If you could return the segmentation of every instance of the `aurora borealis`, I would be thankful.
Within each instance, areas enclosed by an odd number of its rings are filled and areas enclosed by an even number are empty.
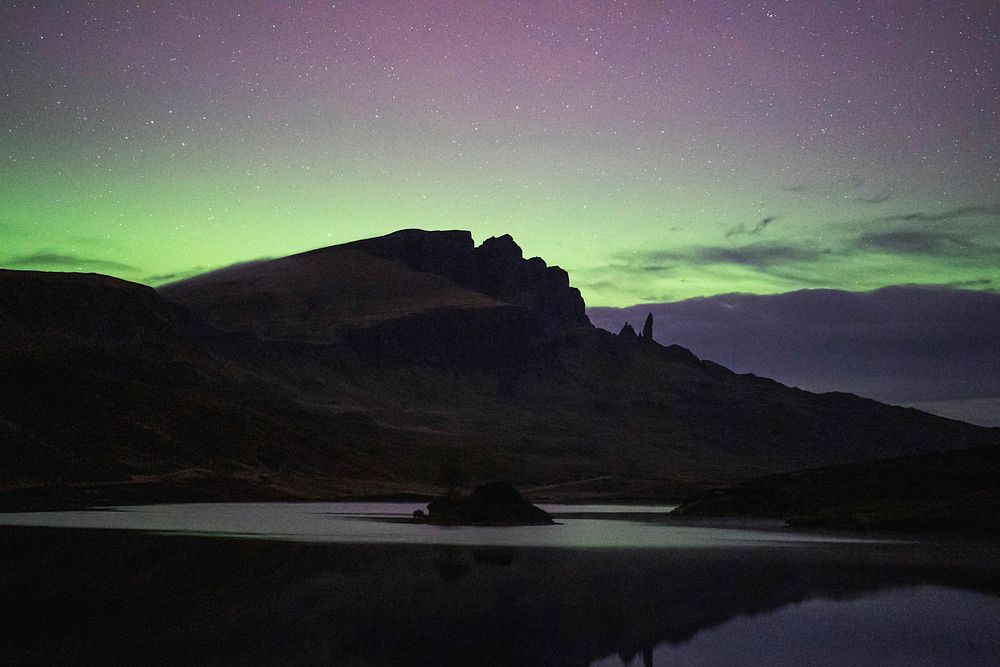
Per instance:
[[[152,284],[237,261],[286,254],[411,227],[472,230],[477,240],[508,232],[531,254],[565,267],[589,304],[617,306],[731,292],[774,293],[809,287],[864,290],[908,282],[996,290],[1000,285],[1000,15],[993,2],[450,2],[3,2],[0,11],[0,267],[96,271]]]

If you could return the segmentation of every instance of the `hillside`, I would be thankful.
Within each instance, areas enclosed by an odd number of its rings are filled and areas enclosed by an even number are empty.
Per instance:
[[[225,269],[156,290],[96,275],[0,271],[0,367],[7,378],[0,401],[4,503],[17,504],[209,498],[323,498],[372,494],[433,493],[444,468],[458,469],[469,482],[509,478],[535,498],[674,498],[763,474],[953,448],[993,445],[1000,441],[998,432],[842,394],[813,394],[750,375],[738,375],[676,346],[664,346],[626,330],[618,336],[592,327],[564,271],[523,255],[510,237],[491,238],[476,248],[469,233],[408,230],[388,236]]]
[[[719,516],[733,517],[780,518],[792,525],[868,529],[920,531],[925,530],[1000,534],[1000,447],[987,447],[933,453],[777,474],[751,480],[692,500],[673,511],[675,516],[692,517]]]
[[[443,277],[414,270],[351,248],[335,247],[270,261],[243,264],[205,274],[160,288],[160,294],[202,313],[220,328],[251,331],[263,340],[326,343],[337,341],[336,329],[349,325],[365,325],[412,316],[436,309],[477,309],[502,307],[503,303],[486,295],[463,288]]]

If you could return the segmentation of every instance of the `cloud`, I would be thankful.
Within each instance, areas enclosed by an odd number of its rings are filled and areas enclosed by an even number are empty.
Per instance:
[[[875,219],[871,222],[880,223],[908,222],[927,223],[940,222],[973,217],[994,216],[1000,216],[1000,204],[958,207],[935,213],[922,211],[884,216]]]
[[[699,356],[722,364],[738,372],[751,372],[813,391],[849,391],[892,403],[947,401],[1000,397],[1000,337],[996,337],[996,324],[1000,319],[1000,293],[935,286],[901,285],[867,292],[814,289],[771,295],[731,294],[621,308],[589,308],[588,314],[595,325],[617,333],[625,321],[640,326],[649,311],[654,314],[654,337],[661,342],[681,344]],[[973,418],[982,424],[988,415]]]
[[[772,223],[777,220],[777,216],[770,216],[762,219],[750,232],[750,234],[758,234],[765,230]]]
[[[979,279],[975,279],[955,281],[950,282],[944,285],[945,287],[960,288],[969,288],[990,289],[995,284],[992,278],[980,278]]]
[[[206,272],[208,268],[201,266],[189,269],[167,273],[150,275],[143,278],[142,282],[148,284],[157,285],[182,280]]]
[[[854,200],[871,204],[879,204],[890,200],[898,196],[895,186],[888,185],[869,194],[865,194],[853,197]]]
[[[574,277],[573,284],[587,293],[608,292],[629,293],[636,301],[644,300],[650,288],[656,284],[660,290],[678,290],[688,294],[702,290],[696,286],[703,280],[716,284],[723,280],[733,279],[735,273],[753,271],[763,275],[774,284],[789,287],[820,286],[829,284],[829,278],[816,269],[835,257],[834,251],[817,247],[765,242],[732,247],[716,246],[687,246],[682,248],[618,253],[611,255],[607,263],[585,267],[575,267],[571,273]]]
[[[775,216],[770,216],[764,218],[753,227],[748,230],[745,224],[741,223],[727,231],[725,235],[726,238],[730,238],[737,235],[747,234],[752,235],[757,235],[764,231],[764,230],[778,218]]]
[[[671,272],[677,269],[677,264],[648,264],[641,267],[641,271],[649,273],[659,273],[659,274]]]
[[[858,239],[857,245],[861,250],[872,249],[890,253],[906,255],[926,255],[944,257],[975,259],[993,256],[1000,259],[1000,248],[989,244],[983,244],[956,234],[929,230],[898,230],[886,232],[877,232],[865,234]]]
[[[256,259],[239,262],[214,269],[200,266],[181,271],[147,276],[143,281],[150,284],[156,284],[157,289],[170,289],[173,284],[182,281],[196,281],[204,283],[209,283],[231,279],[234,275],[238,277],[243,269],[263,264],[274,259],[270,257],[262,257]]]
[[[697,246],[673,250],[661,250],[638,253],[620,254],[614,257],[620,264],[619,268],[643,271],[663,271],[675,269],[679,265],[695,265],[728,264],[764,269],[783,264],[816,261],[831,253],[827,250],[810,247],[783,244],[758,243],[733,247],[719,246]]]
[[[56,267],[60,268],[104,270],[111,271],[136,272],[137,268],[128,264],[111,260],[81,256],[82,255],[60,253],[44,251],[40,251],[31,254],[15,256],[4,262],[5,266],[13,268],[24,267]]]
[[[769,244],[753,244],[733,248],[723,247],[704,247],[697,249],[691,256],[702,263],[717,264],[731,264],[754,267],[760,269],[766,269],[773,266],[790,263],[812,262],[820,259],[829,252],[817,249],[791,245]]]

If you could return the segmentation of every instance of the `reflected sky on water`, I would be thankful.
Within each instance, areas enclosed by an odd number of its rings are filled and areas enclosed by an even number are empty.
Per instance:
[[[0,525],[137,530],[176,534],[197,534],[306,542],[541,547],[594,548],[701,548],[723,546],[779,546],[791,544],[856,542],[865,539],[846,535],[820,535],[787,530],[778,522],[755,524],[753,528],[681,525],[670,521],[666,516],[673,506],[584,505],[580,506],[544,505],[558,520],[558,526],[493,527],[446,527],[406,522],[415,510],[425,507],[422,503],[354,503],[214,503],[131,506],[70,511],[14,513],[0,514]]]

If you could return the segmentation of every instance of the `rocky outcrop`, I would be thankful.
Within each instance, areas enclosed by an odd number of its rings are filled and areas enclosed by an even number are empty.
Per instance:
[[[542,258],[535,257],[525,260],[519,247],[509,235],[488,238],[475,252],[476,264],[475,281],[471,288],[509,303],[527,308],[537,316],[547,334],[558,334],[577,327],[591,325],[585,313],[585,306],[579,290],[570,286],[568,274],[557,266],[548,267]]]
[[[621,329],[618,334],[619,337],[626,339],[636,339],[637,335],[634,329],[631,324],[626,322]]]
[[[526,525],[550,525],[554,522],[549,514],[523,498],[511,483],[502,481],[477,486],[471,494],[462,498],[442,497],[428,504],[426,513],[420,510],[414,513],[414,520],[418,522],[445,525],[478,525],[501,526]]]
[[[407,228],[384,236],[352,242],[341,247],[359,250],[373,256],[398,262],[418,271],[444,276],[461,285],[469,286],[476,272],[474,253],[475,245],[471,232],[463,230],[441,231],[427,231]]]
[[[509,235],[489,238],[476,248],[469,231],[427,231],[411,229],[347,245],[380,258],[399,262],[419,271],[445,276],[461,286],[526,309],[538,319],[546,335],[558,335],[574,328],[592,326],[585,313],[585,305],[579,290],[570,286],[568,274],[557,266],[549,266],[539,257],[524,259],[522,250]]]
[[[650,312],[645,320],[641,335],[641,338],[648,340],[653,340],[653,316],[651,312]]]

